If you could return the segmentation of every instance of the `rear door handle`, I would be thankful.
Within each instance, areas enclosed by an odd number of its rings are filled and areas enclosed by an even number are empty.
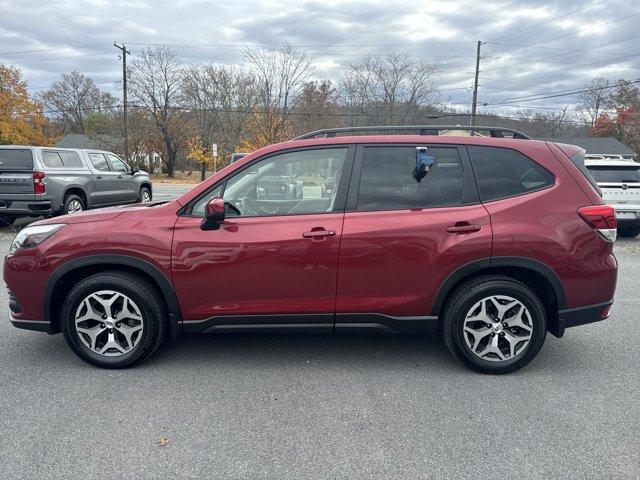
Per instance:
[[[97,179],[101,179],[104,177],[101,175],[96,176]]]
[[[481,225],[477,224],[471,224],[465,221],[463,222],[457,222],[453,225],[447,227],[446,230],[447,232],[460,234],[471,233],[476,232],[481,230]]]
[[[122,175],[117,175],[119,176],[116,178],[121,179],[124,177]]]
[[[303,232],[302,235],[303,238],[309,238],[322,237],[335,236],[336,232],[332,230],[327,230],[322,227],[316,227],[311,230],[312,231]]]

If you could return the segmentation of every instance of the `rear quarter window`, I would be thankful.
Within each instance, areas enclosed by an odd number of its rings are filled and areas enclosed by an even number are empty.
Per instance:
[[[508,148],[475,146],[469,146],[469,150],[482,201],[489,201],[506,198],[531,192],[552,186],[555,180],[554,175],[537,163],[519,152]]]
[[[33,157],[31,149],[0,149],[0,170],[33,170]]]
[[[62,151],[46,150],[42,152],[42,159],[45,167],[53,169],[65,169],[82,168],[83,164],[78,154],[72,151]]]

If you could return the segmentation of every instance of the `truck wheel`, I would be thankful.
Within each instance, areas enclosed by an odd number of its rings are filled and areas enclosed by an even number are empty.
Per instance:
[[[76,213],[82,211],[86,209],[86,207],[82,198],[74,194],[69,194],[65,196],[62,211],[63,214],[71,214]]]
[[[634,238],[640,235],[640,228],[636,227],[619,227],[618,229],[618,233],[621,237],[628,238]]]
[[[518,369],[530,362],[539,352],[546,338],[547,327],[544,307],[535,293],[525,285],[512,278],[500,275],[488,275],[470,280],[459,287],[449,297],[444,308],[442,326],[444,340],[450,350],[456,358],[471,368],[482,373],[495,374],[509,373]]]
[[[11,215],[4,214],[0,214],[0,228],[4,228],[10,226],[15,222],[16,218],[15,216]]]
[[[146,203],[151,201],[152,199],[152,195],[150,190],[146,187],[141,187],[140,190],[138,199],[138,203]]]
[[[166,336],[167,324],[164,302],[158,291],[143,278],[137,275],[123,272],[112,271],[94,274],[79,282],[69,293],[63,305],[61,316],[61,326],[67,344],[80,358],[89,363],[102,368],[126,368],[142,362],[157,350]]]

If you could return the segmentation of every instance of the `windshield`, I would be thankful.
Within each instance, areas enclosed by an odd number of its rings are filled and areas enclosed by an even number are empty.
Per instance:
[[[589,166],[588,169],[596,181],[602,183],[640,183],[640,165],[631,165],[629,166]]]

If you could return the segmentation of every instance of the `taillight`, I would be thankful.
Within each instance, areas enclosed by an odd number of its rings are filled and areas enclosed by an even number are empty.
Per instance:
[[[613,207],[609,205],[596,205],[578,208],[578,213],[584,221],[600,235],[605,241],[614,242],[616,238],[617,230],[617,223],[615,215],[615,211]]]
[[[46,186],[44,181],[45,177],[46,176],[44,172],[34,172],[33,175],[34,193],[37,194],[44,194],[46,190]]]

